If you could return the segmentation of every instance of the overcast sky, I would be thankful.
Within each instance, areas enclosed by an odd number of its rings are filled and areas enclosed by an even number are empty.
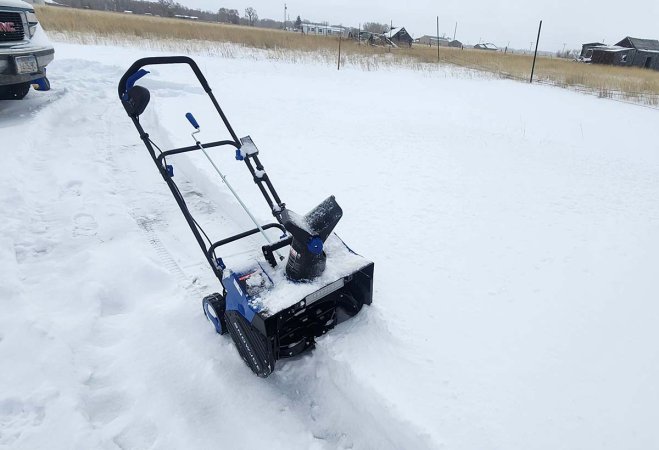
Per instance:
[[[394,26],[404,26],[415,38],[427,34],[435,35],[436,15],[440,15],[440,32],[452,37],[456,21],[458,25],[456,38],[465,43],[491,42],[503,48],[509,43],[514,48],[529,48],[531,41],[535,41],[539,19],[543,21],[543,31],[540,41],[540,49],[550,51],[562,49],[565,42],[568,48],[580,48],[582,43],[604,40],[607,44],[613,44],[628,35],[635,37],[659,39],[659,0],[637,0],[629,4],[607,0],[594,1],[578,0],[547,0],[534,2],[526,0],[448,0],[440,1],[418,0],[293,0],[287,1],[288,13],[293,21],[298,14],[304,19],[356,27],[362,22],[372,21],[387,23],[393,20]],[[242,16],[246,7],[251,6],[256,9],[260,18],[284,19],[284,2],[269,0],[179,0],[183,5],[215,11],[222,7],[237,9]]]

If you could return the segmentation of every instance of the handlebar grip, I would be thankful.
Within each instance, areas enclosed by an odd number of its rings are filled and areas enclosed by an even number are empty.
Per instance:
[[[118,89],[119,98],[122,98],[126,91],[128,79],[137,73],[142,67],[150,65],[175,64],[186,64],[190,66],[201,84],[206,93],[210,92],[210,87],[207,81],[201,72],[195,61],[188,57],[184,56],[167,56],[165,57],[148,57],[137,60],[125,73],[119,82]]]
[[[195,129],[199,129],[200,127],[198,123],[192,113],[188,112],[185,116],[190,123]]]

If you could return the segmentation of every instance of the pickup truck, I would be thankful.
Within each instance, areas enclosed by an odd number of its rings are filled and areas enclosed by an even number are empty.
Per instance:
[[[7,99],[21,99],[27,95],[32,84],[39,90],[48,90],[50,85],[46,76],[46,66],[54,59],[54,49],[38,21],[32,5],[19,0],[0,0],[0,100]]]

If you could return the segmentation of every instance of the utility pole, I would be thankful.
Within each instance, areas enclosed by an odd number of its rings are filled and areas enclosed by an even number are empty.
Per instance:
[[[458,22],[456,21],[454,30],[453,41],[455,41],[456,37],[457,30],[458,24]]]
[[[439,18],[437,15],[437,61],[439,64],[440,60],[440,51],[439,32]]]
[[[283,29],[286,30],[286,26],[287,10],[287,6],[285,2],[284,7],[284,16]]]
[[[536,42],[535,52],[534,54],[532,70],[530,78],[530,83],[534,82],[533,81],[534,72],[537,55],[538,47],[540,36],[542,25],[542,19],[539,24],[538,34]]]
[[[393,26],[393,22],[394,21],[390,20],[390,26],[389,37],[390,43],[388,49],[389,52],[391,52],[391,48],[392,48],[393,41],[391,41],[392,35]]]

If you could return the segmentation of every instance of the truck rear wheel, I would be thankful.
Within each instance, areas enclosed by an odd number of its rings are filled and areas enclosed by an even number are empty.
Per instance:
[[[28,82],[24,83],[14,84],[12,85],[0,86],[0,100],[20,100],[24,98],[28,93],[31,87],[31,83]]]

